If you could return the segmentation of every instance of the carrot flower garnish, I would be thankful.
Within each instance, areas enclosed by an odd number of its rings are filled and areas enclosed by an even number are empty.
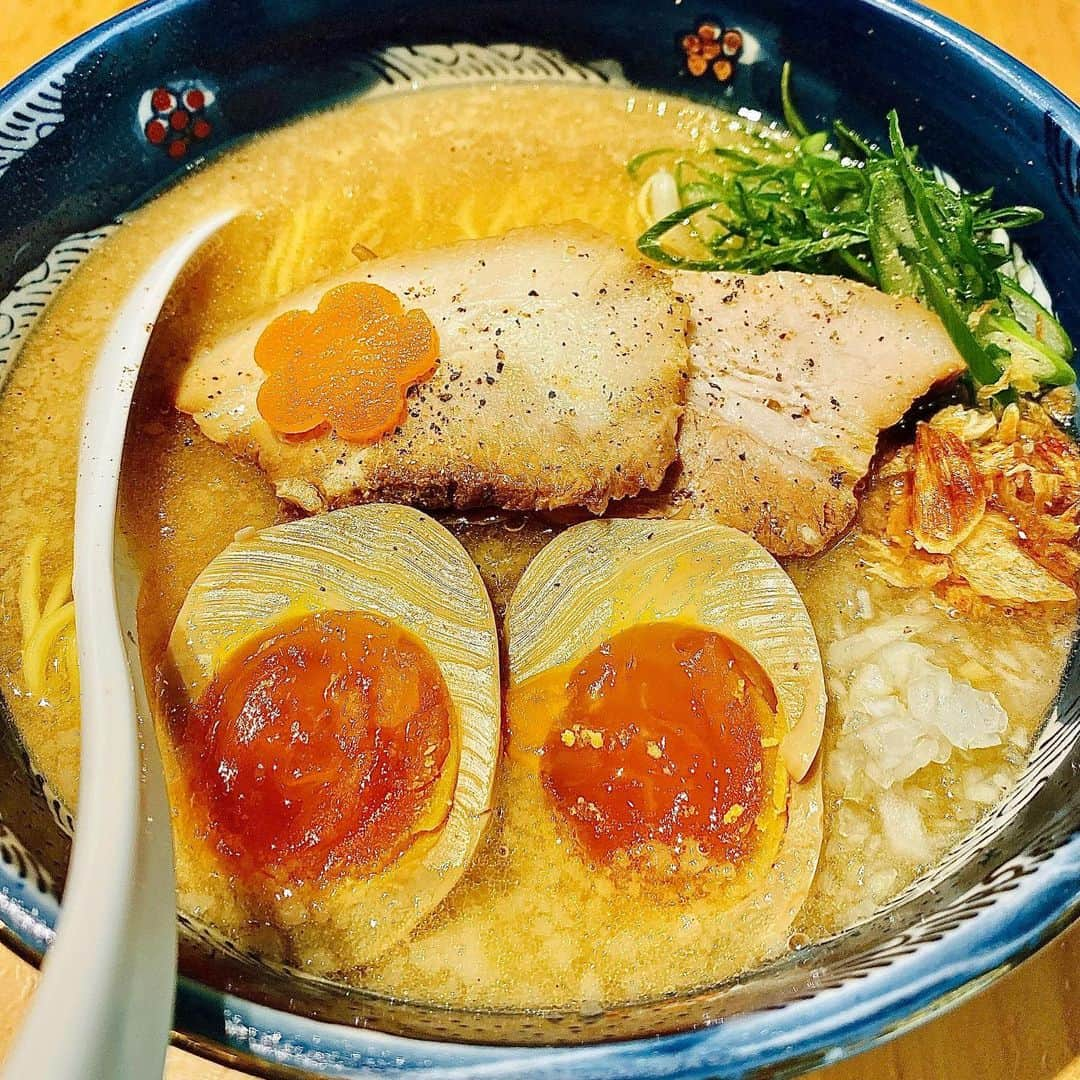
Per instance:
[[[437,334],[427,315],[418,308],[405,312],[398,296],[376,284],[355,282],[334,287],[323,296],[314,312],[295,310],[279,315],[264,329],[255,346],[255,363],[268,375],[257,396],[259,413],[276,433],[294,436],[308,434],[328,426],[343,440],[367,446],[395,429],[404,418],[408,388],[430,376],[434,369],[439,350]]]

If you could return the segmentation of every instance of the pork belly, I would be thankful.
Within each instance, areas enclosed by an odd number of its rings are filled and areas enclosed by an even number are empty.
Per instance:
[[[869,470],[880,432],[898,422],[917,398],[959,374],[965,366],[938,317],[916,301],[835,277],[778,272],[758,276],[681,272],[672,277],[690,307],[691,383],[678,443],[681,466],[670,497],[673,503],[688,502],[693,510],[749,533],[777,556],[807,556],[821,550],[848,527],[857,510],[856,489]]]
[[[295,294],[195,356],[182,378],[176,403],[208,437],[253,460],[270,476],[280,496],[310,512],[367,500],[399,501],[430,508],[488,506],[527,511],[579,506],[601,513],[610,501],[657,488],[676,455],[675,439],[685,397],[689,356],[685,334],[686,310],[666,275],[626,253],[613,239],[583,224],[518,230],[504,236],[364,262],[348,273]],[[374,282],[399,296],[406,308],[421,308],[437,329],[440,351],[435,373],[411,391],[401,426],[369,446],[350,443],[325,430],[301,438],[277,435],[259,413],[256,397],[266,376],[254,361],[255,343],[271,320],[288,310],[313,310],[329,289],[346,282]]]

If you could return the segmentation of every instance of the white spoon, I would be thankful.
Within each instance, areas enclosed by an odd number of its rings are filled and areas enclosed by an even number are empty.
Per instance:
[[[77,825],[56,940],[50,948],[28,1018],[4,1067],[7,1080],[156,1080],[161,1077],[172,1022],[177,960],[175,893],[170,816],[161,763],[141,672],[135,616],[138,579],[129,555],[117,547],[116,512],[120,464],[133,391],[151,333],[171,286],[194,253],[237,214],[231,209],[208,219],[167,250],[137,285],[118,312],[94,367],[87,395],[78,468],[75,514],[74,594],[81,687],[81,754]]]

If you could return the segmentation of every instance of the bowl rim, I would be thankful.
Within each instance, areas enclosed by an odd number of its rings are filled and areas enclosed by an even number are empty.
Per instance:
[[[630,1077],[783,1076],[837,1062],[880,1044],[973,997],[1032,954],[1080,915],[1080,831],[1075,832],[997,896],[997,901],[949,933],[890,963],[887,979],[879,970],[780,1009],[747,1012],[689,1031],[623,1041],[545,1048],[429,1041],[313,1020],[218,991],[182,975],[178,978],[177,1009],[181,1029],[173,1032],[174,1043],[221,1063],[273,1075],[367,1075],[369,1070],[410,1072],[420,1068],[440,1077]],[[1026,101],[1048,115],[1080,146],[1080,106],[1026,65],[975,32],[913,0],[854,0],[857,4],[938,39],[1022,95]],[[207,6],[215,0],[143,0],[62,45],[0,87],[0,113],[40,80],[135,28],[183,9]],[[24,938],[0,920],[0,944],[35,962],[41,962],[32,944],[52,939],[47,926]],[[215,1031],[193,1030],[183,1019],[185,1011],[205,1014],[208,1008],[216,1020]],[[35,907],[26,913],[41,923],[42,913]]]

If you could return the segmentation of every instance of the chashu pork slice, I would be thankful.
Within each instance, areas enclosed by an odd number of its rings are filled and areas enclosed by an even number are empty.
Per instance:
[[[912,299],[887,295],[875,289],[835,277],[778,272],[758,276],[682,272],[674,275],[676,289],[690,304],[691,381],[678,444],[682,466],[672,497],[750,534],[777,556],[808,556],[822,549],[849,525],[857,509],[855,489],[868,472],[880,431],[897,423],[917,398],[963,371],[964,364],[937,316]]]
[[[631,257],[612,238],[580,223],[516,231],[505,236],[364,262],[350,272],[297,293],[195,356],[181,379],[177,403],[210,438],[259,463],[283,497],[310,512],[366,500],[400,501],[432,508],[490,506],[519,510],[583,506],[600,513],[610,501],[657,488],[676,455],[676,435],[685,397],[689,356],[685,335],[686,311],[667,276]],[[329,288],[352,281],[374,282],[398,295],[405,308],[422,308],[437,330],[441,355],[433,375],[411,391],[401,427],[367,447],[350,443],[327,431],[302,438],[277,436],[259,414],[255,398],[266,376],[254,361],[255,344],[266,325],[285,310],[314,310]]]

